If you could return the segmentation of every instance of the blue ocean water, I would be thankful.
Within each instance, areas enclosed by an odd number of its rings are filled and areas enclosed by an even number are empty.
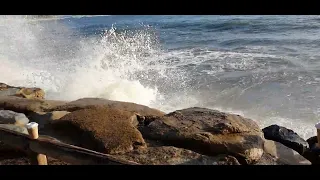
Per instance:
[[[263,127],[274,123],[294,129],[302,136],[307,137],[315,135],[314,123],[318,122],[320,110],[320,52],[320,16],[204,16],[179,15],[171,16],[114,15],[110,16],[61,16],[50,19],[30,19],[19,16],[4,16],[0,18],[0,56],[4,64],[0,70],[5,73],[0,77],[0,81],[10,84],[37,86],[45,89],[49,99],[73,100],[84,97],[100,97],[109,99],[139,103],[168,112],[178,109],[195,106],[206,107],[240,114],[255,120]]]

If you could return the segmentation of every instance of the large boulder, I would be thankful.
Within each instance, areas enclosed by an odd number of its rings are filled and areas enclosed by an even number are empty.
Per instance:
[[[104,153],[112,154],[130,151],[136,148],[141,148],[145,147],[145,143],[141,134],[134,126],[138,124],[137,119],[135,114],[130,112],[115,109],[100,107],[90,107],[92,108],[74,111],[66,115],[57,121],[52,121],[51,125],[39,130],[40,134],[48,135],[67,143],[93,150]]]
[[[11,96],[0,96],[0,109],[9,110],[17,112],[26,114],[26,115],[32,112],[41,112],[46,111],[51,108],[55,107],[59,105],[65,104],[67,102],[61,101],[47,100],[31,99],[27,99],[19,97]]]
[[[48,110],[49,111],[67,111],[71,112],[76,110],[85,109],[92,106],[101,106],[132,112],[138,113],[141,115],[148,115],[161,116],[165,114],[165,113],[160,111],[156,109],[150,108],[146,106],[133,103],[117,101],[115,101],[99,98],[84,98],[82,99],[78,99],[78,100],[67,103],[60,106],[54,107]]]
[[[275,141],[280,143],[296,151],[300,154],[302,154],[309,148],[309,144],[302,138],[296,133],[292,130],[281,126],[275,125],[273,125],[263,128],[264,136],[266,139]]]
[[[299,153],[292,149],[278,142],[273,141],[269,140],[265,140],[264,148],[265,152],[273,157],[277,164],[292,165],[311,165],[311,162],[299,154]]]
[[[144,165],[240,165],[236,158],[231,156],[221,155],[214,157],[204,155],[188,150],[171,146],[162,146],[158,147],[150,147],[142,149],[138,149],[124,154],[119,155],[115,155],[115,157],[135,162]]]
[[[7,110],[0,110],[0,124],[11,124],[22,125],[22,126],[27,124],[29,121],[29,120],[25,115],[21,113],[17,113],[13,111]]]
[[[30,99],[44,99],[45,95],[45,93],[42,89],[38,88],[17,87],[11,86],[4,83],[0,83],[0,96],[13,96],[25,98]]]
[[[261,157],[263,153],[263,149],[264,141],[263,134],[258,125],[253,121],[238,115],[225,113],[214,110],[203,108],[199,108],[195,107],[176,111],[168,114],[162,117],[147,116],[138,118],[140,124],[139,129],[144,138],[161,141],[166,144],[192,150],[207,155],[230,154],[236,157],[241,164],[251,164],[258,161]]]

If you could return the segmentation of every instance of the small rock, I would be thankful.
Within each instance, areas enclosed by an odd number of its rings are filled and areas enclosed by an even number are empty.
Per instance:
[[[17,113],[13,111],[7,110],[0,110],[0,124],[13,124],[22,125],[22,126],[28,123],[29,123],[29,119],[23,114],[21,113]]]
[[[280,143],[296,151],[300,154],[302,154],[309,148],[309,144],[302,138],[296,133],[290,129],[288,129],[284,127],[276,125],[272,125],[263,129],[264,135],[264,136],[266,139],[275,141]]]

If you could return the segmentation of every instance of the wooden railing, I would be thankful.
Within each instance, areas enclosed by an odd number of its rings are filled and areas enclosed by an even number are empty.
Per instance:
[[[31,159],[32,164],[46,165],[47,161],[46,156],[48,156],[71,164],[78,165],[140,165],[137,163],[133,162],[116,158],[111,155],[101,153],[87,149],[64,143],[57,140],[53,138],[46,136],[36,135],[32,134],[32,131],[28,129],[29,135],[10,130],[4,127],[0,127],[0,141],[14,148],[16,148],[28,154]]]

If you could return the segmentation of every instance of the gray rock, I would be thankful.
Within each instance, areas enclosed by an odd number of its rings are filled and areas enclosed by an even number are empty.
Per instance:
[[[0,124],[11,124],[24,125],[28,123],[29,121],[29,120],[24,114],[15,112],[14,111],[6,110],[0,110]]]

